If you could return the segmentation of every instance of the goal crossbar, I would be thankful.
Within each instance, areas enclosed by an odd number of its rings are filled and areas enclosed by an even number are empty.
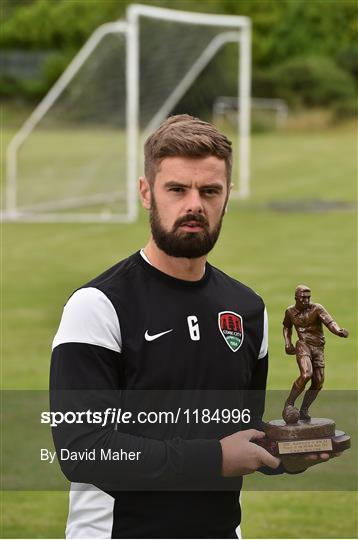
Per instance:
[[[250,26],[251,22],[250,18],[243,16],[229,15],[211,14],[192,11],[185,11],[138,4],[130,4],[127,9],[127,19],[130,21],[141,16],[184,23],[211,26],[224,26],[235,27],[233,26],[243,27]]]

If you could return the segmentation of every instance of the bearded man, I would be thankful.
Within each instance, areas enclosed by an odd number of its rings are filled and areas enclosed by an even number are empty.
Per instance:
[[[249,288],[208,263],[207,256],[217,241],[225,214],[231,186],[232,151],[230,141],[212,125],[187,115],[169,117],[145,142],[145,176],[140,178],[139,189],[143,207],[150,212],[151,236],[146,246],[77,290],[68,301],[53,345],[51,384],[54,405],[58,390],[74,390],[79,410],[85,410],[93,402],[79,399],[82,390],[89,390],[94,400],[96,389],[111,391],[118,389],[140,391],[144,401],[149,391],[218,391],[222,393],[265,389],[268,365],[266,309],[263,300]],[[140,456],[128,473],[128,464],[118,462],[86,468],[85,463],[60,462],[64,473],[72,482],[66,536],[72,538],[238,538],[241,515],[239,496],[242,476],[260,469],[264,472],[284,472],[281,461],[253,442],[265,435],[260,429],[229,429],[216,421],[205,431],[201,431],[191,416],[191,425],[181,427],[182,433],[161,425],[99,426],[77,425],[77,435],[53,430],[57,452],[61,446],[131,452]],[[218,491],[199,488],[211,481],[220,483],[235,480],[234,488]],[[311,461],[309,456],[301,459],[300,470],[329,457],[323,454]],[[134,489],[142,485],[164,487],[164,490]],[[197,486],[189,492],[182,487],[190,484]]]

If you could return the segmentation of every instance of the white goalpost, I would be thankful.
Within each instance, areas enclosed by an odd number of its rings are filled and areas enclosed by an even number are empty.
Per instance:
[[[205,86],[203,82],[191,104],[194,110],[177,110],[178,105],[188,92],[193,92],[201,77],[219,55],[224,53],[227,45],[237,47],[236,80],[237,108],[238,176],[234,190],[240,198],[249,197],[251,41],[251,26],[248,17],[204,14],[133,4],[127,8],[126,21],[104,24],[95,31],[58,80],[11,141],[7,150],[6,206],[1,218],[17,221],[118,222],[133,222],[138,214],[137,178],[143,138],[174,111],[195,114],[196,102],[199,108],[205,106]],[[210,88],[210,96],[216,89]]]
[[[10,220],[39,221],[86,221],[90,222],[102,220],[106,217],[102,214],[88,212],[87,208],[97,204],[108,203],[116,194],[112,192],[106,193],[81,193],[75,196],[71,195],[73,183],[67,181],[66,192],[61,193],[57,198],[51,191],[48,195],[47,184],[53,180],[44,174],[38,185],[33,190],[30,181],[27,182],[31,191],[35,191],[35,196],[29,205],[21,201],[19,205],[19,193],[21,189],[19,182],[20,151],[29,138],[46,118],[52,108],[61,98],[79,73],[81,69],[92,56],[106,37],[114,35],[119,36],[126,42],[128,25],[123,20],[118,22],[105,24],[98,27],[48,93],[15,135],[8,145],[6,157],[7,168],[6,187],[6,207],[4,217]],[[128,209],[125,214],[116,216],[117,221],[130,221],[135,218],[134,203],[128,199]],[[34,180],[32,172],[27,172],[25,163],[25,170],[24,174]],[[72,212],[71,209],[85,208],[86,212]],[[43,201],[41,196],[44,191],[46,195]],[[47,126],[51,137],[51,126]],[[36,145],[29,152],[37,150]],[[61,147],[58,152],[61,156]],[[53,156],[48,156],[49,161]],[[26,198],[27,192],[22,199]],[[38,194],[37,189],[42,193]],[[21,180],[26,181],[26,177]],[[65,212],[60,210],[70,210]]]

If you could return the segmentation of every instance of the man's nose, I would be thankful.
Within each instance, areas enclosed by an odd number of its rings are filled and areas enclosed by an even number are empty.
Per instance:
[[[188,190],[188,191],[185,203],[186,203],[186,213],[203,213],[203,203],[202,198],[199,191],[195,189],[190,189],[192,190]]]

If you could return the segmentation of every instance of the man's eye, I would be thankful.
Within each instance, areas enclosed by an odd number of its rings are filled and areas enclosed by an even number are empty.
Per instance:
[[[169,188],[169,191],[175,192],[179,193],[184,191],[184,188],[177,186]]]
[[[204,190],[203,189],[203,193],[206,195],[214,195],[218,193],[218,190],[213,188],[208,188]]]

